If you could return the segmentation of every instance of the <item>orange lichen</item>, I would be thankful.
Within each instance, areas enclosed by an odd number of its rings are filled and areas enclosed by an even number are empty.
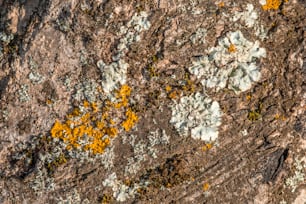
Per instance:
[[[287,118],[283,115],[281,115],[277,113],[277,114],[274,115],[274,119],[279,120],[277,119],[281,119],[283,121],[287,120],[285,119]]]
[[[277,10],[281,4],[281,0],[266,0],[266,4],[262,6],[262,9],[265,10],[269,10],[274,9],[272,10]]]
[[[204,192],[208,190],[210,186],[209,183],[204,183],[203,186],[203,188],[202,188]]]
[[[231,53],[236,52],[236,48],[234,44],[230,44],[229,48],[228,46],[228,51]]]
[[[126,120],[122,123],[122,127],[126,130],[124,131],[130,131],[131,129],[138,120],[138,116],[130,109],[132,108],[128,108],[128,109],[125,114],[126,116]]]
[[[179,97],[180,92],[176,90],[172,91],[171,93],[169,93],[168,97],[171,99],[175,99]]]
[[[91,103],[91,107],[94,113],[98,112],[99,110],[97,103],[93,102]]]
[[[90,107],[90,103],[88,101],[84,101],[83,104],[83,105],[85,108],[89,108]]]
[[[49,105],[53,104],[53,101],[49,99],[47,99],[46,102],[47,105]]]
[[[102,153],[109,143],[109,138],[101,139],[106,134],[112,137],[116,136],[118,132],[117,128],[111,127],[106,127],[104,121],[97,121],[95,128],[92,124],[90,113],[85,113],[80,119],[75,121],[67,119],[65,123],[62,123],[56,120],[50,132],[52,137],[60,139],[64,141],[67,145],[67,149],[77,148],[81,147],[79,140],[83,138],[86,135],[92,143],[87,144],[82,148],[85,150],[90,150],[93,154]]]
[[[120,101],[114,104],[115,109],[116,108],[127,107],[128,105],[128,99],[131,93],[131,88],[127,85],[123,85],[120,90],[116,93],[116,98],[120,100]]]
[[[112,127],[106,129],[106,134],[112,137],[116,136],[118,134],[118,130],[116,128]]]
[[[280,114],[276,113],[278,114],[275,114],[274,118],[277,119],[281,118],[280,117]]]
[[[247,95],[246,98],[246,100],[249,100],[247,101],[251,100],[252,96],[251,95]]]
[[[165,88],[166,92],[170,92],[172,90],[171,86],[167,85]]]
[[[79,108],[75,108],[71,113],[66,116],[69,118],[70,118],[78,116],[82,113],[81,112]]]
[[[222,8],[223,6],[224,8],[225,4],[222,0],[222,2],[218,3],[218,7]]]
[[[103,153],[106,147],[110,144],[110,140],[107,138],[102,140],[97,138],[96,137],[92,143],[85,146],[84,149],[85,150],[91,150],[93,154]]]
[[[206,144],[202,147],[202,151],[206,151],[212,148],[214,146],[212,144],[208,143],[209,144]]]
[[[124,108],[126,119],[121,124],[125,131],[129,131],[135,124],[138,120],[137,115],[129,107],[129,97],[131,93],[131,88],[127,85],[123,85],[116,93],[117,102],[104,101],[106,103],[100,103],[84,101],[82,105],[86,109],[75,108],[66,116],[66,120],[62,123],[57,119],[50,131],[52,138],[56,138],[61,140],[65,143],[68,150],[77,149],[91,152],[93,154],[101,154],[110,143],[110,139],[116,136],[119,131],[116,125],[120,125],[120,121],[118,121],[118,116],[115,110],[119,108]],[[100,108],[98,104],[104,104],[104,106]],[[115,117],[114,120],[109,116]],[[81,141],[85,139],[85,141]]]

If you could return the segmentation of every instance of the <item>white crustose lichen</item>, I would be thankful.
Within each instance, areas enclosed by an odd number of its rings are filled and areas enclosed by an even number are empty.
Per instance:
[[[103,186],[112,188],[113,192],[113,197],[119,202],[123,202],[130,198],[133,198],[137,192],[138,186],[130,187],[124,184],[119,179],[118,181],[116,173],[112,173],[112,174],[108,176],[108,178],[104,180],[103,185]]]
[[[122,85],[126,83],[126,77],[127,73],[128,65],[123,58],[126,54],[131,44],[136,42],[140,40],[140,33],[145,30],[148,30],[151,24],[148,20],[148,14],[145,12],[136,13],[132,18],[126,25],[121,27],[119,34],[123,36],[119,41],[119,44],[117,45],[116,54],[112,58],[113,62],[109,64],[105,64],[103,60],[98,60],[97,65],[101,72],[102,78],[102,86],[105,93],[110,94],[113,90],[117,89]]]
[[[30,97],[28,93],[28,85],[21,85],[20,89],[18,91],[19,97],[19,101],[22,102],[26,102],[30,100]]]
[[[295,169],[294,175],[291,177],[287,178],[285,184],[289,187],[291,188],[292,192],[295,192],[296,188],[305,181],[305,174],[306,164],[303,165],[302,162],[303,161],[296,158],[294,163]]]
[[[241,31],[228,32],[226,36],[218,42],[218,46],[210,49],[206,55],[193,62],[193,66],[189,67],[189,71],[200,79],[203,86],[208,88],[212,88],[217,91],[227,87],[233,90],[238,94],[251,88],[253,82],[258,82],[261,76],[259,67],[256,64],[256,60],[267,55],[264,48],[259,47],[259,41],[252,42],[245,39]]]
[[[257,21],[258,17],[258,15],[256,11],[254,10],[254,6],[251,4],[247,4],[246,11],[239,12],[237,11],[236,10],[235,14],[232,19],[235,22],[239,20],[243,20],[246,25],[246,26],[250,28],[251,27],[255,25]]]
[[[207,142],[215,141],[218,136],[218,128],[221,124],[221,112],[220,107],[218,102],[214,101],[207,96],[198,92],[190,96],[185,96],[180,99],[179,103],[172,105],[172,116],[170,121],[175,127],[178,132],[181,136],[187,137],[190,131],[192,138],[196,139],[200,139]]]

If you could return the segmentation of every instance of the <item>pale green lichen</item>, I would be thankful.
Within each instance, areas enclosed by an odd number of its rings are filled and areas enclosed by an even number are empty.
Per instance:
[[[252,27],[257,23],[258,15],[256,11],[254,10],[254,6],[251,4],[247,4],[246,9],[247,10],[241,11],[243,12],[235,11],[234,17],[233,15],[232,21],[237,22],[235,21],[241,20],[245,23],[247,27],[251,28]]]
[[[207,30],[203,28],[198,28],[194,34],[192,34],[190,38],[189,38],[192,43],[194,44],[198,43],[200,44],[204,44],[205,42],[205,38],[207,34]]]
[[[119,39],[119,44],[117,45],[116,54],[112,56],[112,61],[110,64],[106,64],[102,59],[97,62],[97,67],[100,69],[102,80],[101,84],[104,92],[109,95],[107,97],[113,98],[112,94],[111,94],[113,90],[118,89],[119,87],[127,82],[127,71],[129,64],[123,59],[126,54],[130,48],[130,45],[140,40],[140,33],[145,30],[149,29],[151,25],[148,19],[148,14],[145,12],[135,13],[132,18],[126,25],[121,27],[120,30],[119,35],[124,36]]]
[[[294,175],[291,177],[287,178],[285,182],[286,186],[290,188],[292,192],[295,192],[296,188],[305,181],[305,172],[306,164],[303,164],[301,160],[297,158],[296,157],[294,165],[295,167]]]
[[[20,102],[26,102],[30,100],[31,99],[29,94],[28,93],[28,85],[24,84],[23,84],[18,91],[19,99]]]
[[[8,34],[1,32],[0,33],[0,41],[5,44],[9,44],[14,38],[14,35],[12,34]]]
[[[36,62],[30,57],[29,56],[29,60],[30,74],[29,72],[28,77],[33,84],[39,84],[43,82],[45,78],[45,77],[41,75],[38,71],[38,66]]]
[[[126,185],[121,181],[118,179],[116,173],[113,173],[107,177],[108,178],[103,181],[103,186],[112,188],[113,193],[113,197],[119,202],[124,202],[128,199],[132,198],[136,195],[137,191],[137,188],[138,190],[140,186],[136,185],[132,187]]]
[[[193,66],[189,67],[190,72],[200,79],[203,86],[208,88],[212,88],[218,91],[227,87],[228,88],[234,90],[234,92],[238,94],[251,88],[252,84],[260,80],[261,75],[259,67],[256,64],[256,60],[262,57],[265,57],[266,53],[265,49],[259,47],[259,41],[251,42],[245,39],[241,31],[228,32],[225,37],[219,40],[218,46],[210,49],[206,55],[193,62]]]
[[[123,142],[125,145],[128,140],[129,144],[133,147],[133,156],[128,158],[128,162],[126,166],[125,167],[125,176],[134,175],[141,169],[141,166],[146,160],[151,159],[149,158],[154,159],[158,158],[158,154],[160,153],[157,148],[158,145],[165,145],[169,144],[170,140],[170,136],[167,135],[165,130],[157,129],[155,131],[151,131],[148,136],[148,141],[140,140],[136,142],[137,137],[134,135],[129,135],[127,140],[127,137],[128,136],[123,137]]]
[[[246,7],[246,9],[241,11],[235,11],[233,16],[232,16],[230,20],[234,22],[238,22],[239,20],[239,27],[244,26],[248,27],[248,29],[252,29],[254,34],[262,40],[266,38],[267,36],[267,30],[265,30],[263,25],[261,25],[258,16],[259,18],[259,16],[254,7],[253,4],[247,4]]]
[[[218,101],[214,101],[206,95],[205,95],[198,92],[190,96],[185,96],[180,99],[178,103],[176,103],[171,106],[172,112],[172,116],[170,122],[176,129],[181,136],[187,137],[190,130],[191,133],[191,137],[195,139],[200,139],[207,142],[215,141],[218,136],[218,128],[221,124],[221,117],[222,115]]]
[[[66,204],[71,203],[71,204],[90,203],[86,198],[87,201],[81,199],[81,197],[79,193],[76,189],[74,189],[72,190],[67,193],[66,193],[64,197],[59,196],[58,198],[57,196],[57,202],[58,200],[57,204]]]

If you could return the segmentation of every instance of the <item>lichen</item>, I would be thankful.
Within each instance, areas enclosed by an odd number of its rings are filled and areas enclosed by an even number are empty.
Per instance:
[[[116,48],[116,52],[112,57],[112,61],[110,64],[106,64],[102,59],[97,62],[97,65],[100,70],[102,78],[102,83],[101,83],[103,90],[108,96],[110,98],[114,97],[111,94],[114,90],[119,89],[120,86],[126,84],[127,78],[127,70],[129,65],[123,58],[128,51],[130,46],[134,43],[140,40],[140,33],[145,30],[149,29],[151,25],[148,19],[148,14],[145,12],[135,13],[132,18],[126,25],[121,27],[120,30],[119,35],[122,35]]]
[[[204,183],[202,188],[204,192],[208,191],[208,190],[210,187],[209,183]]]
[[[41,75],[38,71],[38,66],[36,62],[31,58],[33,57],[29,57],[29,61],[30,73],[29,72],[28,77],[33,84],[39,84],[43,82],[45,78],[45,77]]]
[[[28,92],[28,87],[29,89],[28,85],[24,84],[23,84],[18,91],[19,99],[20,102],[26,102],[30,100],[31,98]]]
[[[247,9],[241,12],[237,11],[236,10],[232,19],[232,21],[234,21],[235,22],[239,20],[242,20],[248,28],[254,27],[255,26],[257,22],[258,16],[257,12],[254,10],[254,6],[251,4],[247,4],[246,8]]]
[[[205,43],[205,39],[207,34],[207,30],[203,28],[198,28],[195,33],[190,36],[190,38],[189,38],[193,45],[194,44],[198,44],[196,43],[203,44]]]
[[[138,120],[138,118],[136,114],[134,114],[136,113],[132,111],[130,107],[126,112],[125,114],[126,116],[126,120],[122,123],[122,127],[126,130],[124,131],[130,131],[131,129]]]
[[[241,31],[227,33],[225,37],[218,41],[218,46],[210,49],[206,55],[193,62],[193,66],[189,67],[190,72],[200,79],[203,86],[208,88],[212,88],[218,91],[227,87],[238,94],[251,88],[253,82],[259,81],[261,74],[259,69],[256,64],[256,60],[266,55],[265,49],[259,47],[259,41],[251,42],[245,39]]]
[[[218,102],[214,101],[207,96],[198,92],[190,96],[185,96],[181,98],[179,102],[171,106],[172,112],[172,116],[170,122],[174,126],[181,136],[187,137],[190,130],[191,132],[191,137],[195,139],[200,139],[204,141],[209,142],[216,140],[218,136],[218,128],[221,124],[221,112],[220,107]]]
[[[116,112],[120,113],[122,108],[125,109],[125,119],[121,124],[125,131],[130,131],[135,125],[138,120],[138,116],[133,112],[129,106],[129,101],[128,99],[131,93],[131,88],[127,85],[123,85],[116,93],[116,101],[113,102],[109,101],[105,101],[104,103],[96,102],[83,101],[82,106],[74,108],[71,112],[67,114],[64,122],[56,120],[50,132],[50,133],[53,138],[59,139],[65,143],[68,150],[77,149],[84,151],[88,151],[94,154],[99,154],[103,153],[106,147],[110,145],[111,139],[118,135],[119,131],[120,117],[115,114],[110,114]]]
[[[106,187],[108,187],[112,188],[113,192],[113,197],[119,202],[123,202],[130,198],[133,198],[137,192],[137,189],[139,189],[139,185],[138,187],[137,185],[132,187],[126,185],[121,181],[117,179],[117,177],[116,173],[113,173],[107,177],[108,178],[103,181],[103,185]]]
[[[274,9],[272,10],[277,10],[281,4],[283,2],[280,0],[266,0],[265,4],[263,6],[262,4],[262,9],[265,10],[270,10]]]
[[[291,191],[294,192],[295,192],[296,188],[305,181],[305,173],[306,165],[301,163],[303,161],[297,158],[296,157],[294,165],[295,167],[295,171],[293,176],[286,179],[285,183],[287,186],[287,187],[291,188]]]

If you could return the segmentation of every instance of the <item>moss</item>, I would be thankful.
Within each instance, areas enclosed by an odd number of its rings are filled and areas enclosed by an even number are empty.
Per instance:
[[[51,162],[47,164],[47,168],[48,172],[52,174],[55,170],[57,168],[61,165],[66,163],[67,161],[67,160],[64,154],[61,154]]]
[[[113,201],[113,197],[111,195],[107,194],[102,194],[104,195],[100,198],[100,202],[103,204],[107,204],[112,202]]]
[[[151,64],[148,68],[149,74],[150,72],[150,77],[153,78],[154,77],[158,77],[159,75],[156,70],[156,68],[152,65]]]
[[[255,121],[259,119],[260,117],[261,119],[261,115],[258,111],[254,110],[251,110],[248,114],[248,120],[253,121]]]

